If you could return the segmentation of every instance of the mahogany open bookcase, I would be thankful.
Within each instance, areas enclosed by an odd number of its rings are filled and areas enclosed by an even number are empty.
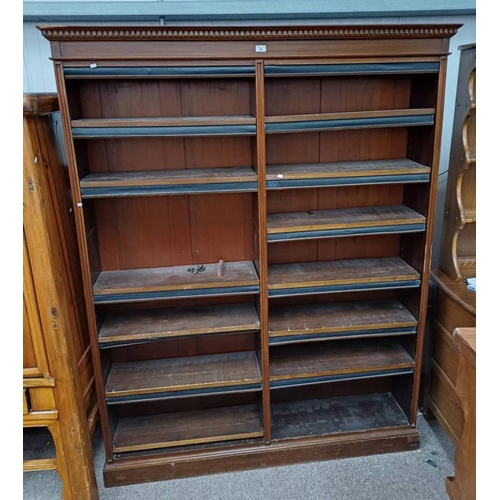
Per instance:
[[[416,423],[449,38],[459,29],[458,25],[296,26],[291,27],[43,26],[40,31],[50,40],[61,107],[81,257],[106,460],[104,475],[107,486],[307,461],[415,449],[420,445]]]

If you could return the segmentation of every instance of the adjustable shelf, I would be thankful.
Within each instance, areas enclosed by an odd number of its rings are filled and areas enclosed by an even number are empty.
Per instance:
[[[254,135],[256,131],[255,118],[250,116],[202,116],[196,117],[146,118],[115,118],[85,119],[71,120],[72,136],[76,139],[96,139],[130,137],[152,137],[159,136],[163,137],[180,136],[241,136]]]
[[[341,341],[329,343],[282,346],[274,347],[270,353],[270,381],[271,389],[293,386],[315,384],[325,382],[394,375],[412,374],[414,367],[414,361],[410,355],[397,340],[388,339],[386,340],[373,340]]]
[[[88,67],[64,67],[64,75],[66,79],[117,79],[152,78],[156,79],[161,78],[212,78],[245,77],[253,77],[255,74],[255,65],[234,65],[227,66],[220,65],[216,66],[101,66],[92,68]]]
[[[437,73],[440,65],[436,62],[394,62],[390,63],[360,63],[338,64],[275,64],[271,63],[265,65],[264,70],[265,77],[284,77],[307,76],[326,76],[331,75],[335,76],[350,75],[392,75],[405,74],[403,75]]]
[[[373,111],[310,114],[300,115],[269,116],[265,118],[265,131],[270,134],[275,133],[310,132],[314,131],[337,130],[356,128],[391,127],[402,127],[434,125],[435,108],[423,108],[421,109],[404,109]]]
[[[113,441],[113,453],[121,453],[164,448],[262,437],[263,433],[262,423],[259,409],[257,405],[241,405],[243,406],[226,407],[144,416],[123,418],[118,421]]]
[[[381,206],[331,210],[300,212],[269,214],[267,220],[268,233],[267,238],[268,242],[312,239],[346,236],[353,236],[369,234],[381,234],[419,232],[425,230],[425,217],[408,207],[402,206]]]
[[[291,189],[317,187],[351,186],[368,184],[421,183],[429,182],[430,174],[430,168],[408,159],[394,159],[390,160],[359,161],[327,163],[268,165],[266,171],[266,181],[267,189]]]
[[[407,417],[391,393],[377,393],[345,396],[323,399],[315,399],[272,404],[272,432],[273,440],[280,440],[343,433],[408,426],[409,422]]]
[[[162,359],[116,363],[112,365],[107,381],[105,391],[107,403],[111,405],[142,401],[226,393],[227,392],[241,392],[258,391],[262,389],[262,379],[255,351],[245,352]]]
[[[205,264],[205,271],[195,274],[187,270],[197,266],[195,265],[110,271],[101,272],[93,287],[94,303],[111,303],[163,299],[232,295],[255,294],[259,292],[259,279],[256,271],[253,262],[228,262],[223,264],[223,271],[220,279],[217,275],[218,264]]]
[[[100,198],[128,196],[190,194],[233,192],[257,192],[257,175],[251,167],[235,167],[229,168],[185,169],[181,170],[124,172],[117,172],[87,175],[80,182],[82,198]]]
[[[140,311],[131,311],[118,314],[108,314],[104,320],[99,332],[99,344],[101,348],[110,348],[138,343],[152,342],[160,340],[190,336],[258,331],[260,330],[260,321],[254,304],[228,304],[226,305],[202,306],[187,308],[157,309]]]
[[[302,295],[324,293],[405,288],[420,287],[420,274],[399,257],[390,258],[359,259],[297,263],[291,264],[275,264],[269,266],[268,279],[268,297]]]
[[[327,304],[318,304],[277,307],[271,308],[269,312],[269,345],[275,345],[304,342],[364,337],[384,337],[389,336],[412,335],[416,333],[417,321],[413,315],[397,300],[346,302]]]

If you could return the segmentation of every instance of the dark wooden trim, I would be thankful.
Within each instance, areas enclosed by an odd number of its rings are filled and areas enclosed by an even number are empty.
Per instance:
[[[242,28],[236,27],[205,26],[173,27],[149,26],[88,26],[46,25],[38,26],[44,37],[51,41],[81,41],[158,40],[167,41],[180,40],[184,41],[235,40],[332,40],[345,39],[349,40],[360,39],[388,39],[392,38],[411,39],[453,37],[461,26],[460,24],[430,24],[425,26],[412,24],[402,24],[400,25],[348,25],[339,27],[321,26],[301,26],[285,27],[281,26],[249,27]]]
[[[423,354],[425,335],[425,326],[426,322],[432,252],[432,245],[434,226],[440,159],[441,141],[443,122],[447,61],[447,57],[441,57],[436,104],[437,110],[435,120],[433,143],[432,169],[431,174],[429,202],[427,208],[427,230],[425,236],[425,241],[421,279],[422,283],[421,290],[419,308],[417,341],[416,348],[416,361],[410,417],[410,422],[413,426],[416,422],[419,402],[420,382],[423,359]]]
[[[268,266],[267,243],[266,237],[267,233],[267,203],[266,180],[266,146],[265,119],[264,64],[262,60],[257,60],[256,65],[256,105],[257,135],[256,139],[257,149],[258,195],[258,233],[260,293],[261,351],[261,369],[263,381],[263,403],[262,407],[263,415],[264,439],[267,444],[271,439],[271,406],[269,372],[269,364],[268,299],[266,291],[268,284]]]
[[[296,464],[298,462],[308,462],[360,456],[406,451],[418,449],[420,442],[419,433],[413,426],[400,428],[361,432],[349,434],[297,439],[279,442],[273,442],[267,446],[252,446],[229,448],[206,452],[167,455],[150,458],[128,459],[121,459],[104,466],[104,482],[106,487],[121,486],[158,480],[162,480],[268,467]]]
[[[408,114],[403,115],[385,116],[373,116],[354,118],[335,118],[329,119],[320,115],[316,115],[314,119],[305,116],[275,117],[270,117],[266,123],[266,132],[270,134],[275,133],[311,132],[316,131],[373,128],[399,127],[422,126],[434,125],[434,115],[430,114],[412,113],[413,110],[408,110]]]
[[[310,76],[347,75],[366,75],[399,74],[432,73],[437,73],[439,69],[439,62],[400,62],[378,63],[341,63],[337,64],[333,63],[329,64],[311,63],[306,64],[265,64],[265,77],[272,77]]]
[[[65,67],[64,74],[66,79],[93,79],[116,78],[201,78],[255,77],[255,69],[253,65],[249,64],[243,66],[239,65],[215,66],[210,65],[202,66],[153,66],[149,67],[141,66],[101,66],[94,68],[86,67]]]

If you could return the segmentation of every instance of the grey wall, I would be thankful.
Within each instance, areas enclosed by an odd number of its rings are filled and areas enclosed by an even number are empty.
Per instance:
[[[296,7],[293,16],[291,9],[295,2],[263,2],[255,0],[252,4],[255,9],[260,4],[268,4],[267,16],[273,19],[262,19],[263,15],[256,10],[252,19],[249,18],[251,11],[248,1],[243,1],[238,4],[246,23],[255,25],[278,24],[300,24],[305,21],[316,24],[391,24],[420,23],[458,23],[463,25],[450,42],[450,54],[448,62],[442,143],[435,233],[432,265],[436,265],[439,251],[440,230],[444,209],[444,204],[454,111],[459,59],[460,52],[457,48],[462,45],[476,42],[476,14],[450,15],[445,7],[451,3],[446,0],[430,2],[421,0],[415,9],[430,9],[431,4],[435,12],[444,12],[446,15],[414,15],[419,11],[411,10],[411,2],[405,1],[396,2],[387,0],[376,2],[353,0],[349,2],[339,1],[335,12],[330,12],[330,16],[323,13],[322,19],[314,19],[314,12],[310,9],[299,17],[301,11]],[[63,19],[80,19],[87,15],[93,24],[148,25],[164,24],[164,18],[150,21],[144,20],[145,12],[163,2],[122,2],[118,5],[112,0],[97,3],[74,1],[72,2],[28,2],[24,3],[25,19],[36,19],[49,25],[57,14]],[[50,55],[49,42],[42,37],[36,27],[37,22],[26,20],[23,24],[23,92],[55,92],[56,88]],[[241,21],[234,19],[221,19],[206,21],[210,14],[207,10],[220,8],[221,1],[209,2],[202,0],[191,1],[184,1],[185,10],[176,11],[176,21],[171,21],[175,16],[167,16],[168,24],[184,25],[194,21],[186,20],[186,16],[194,5],[205,6],[205,15],[193,16],[198,25],[205,24],[216,25],[221,24],[230,25]],[[134,21],[115,21],[113,15],[108,11],[96,10],[96,6],[112,7],[115,3],[116,16],[132,11]],[[467,0],[453,2],[454,8],[466,12],[471,2]],[[284,6],[288,6],[287,20],[279,19],[279,9],[285,10]],[[310,2],[301,2],[302,5],[324,4],[323,0],[315,0]],[[358,17],[347,17],[349,4]],[[88,24],[88,22],[65,21],[65,24]],[[386,17],[378,17],[381,12],[391,13]],[[385,11],[372,9],[372,5],[377,5]],[[405,16],[394,16],[396,9]],[[183,2],[170,2],[171,6],[180,4]],[[136,10],[131,9],[127,10],[127,6],[135,6]],[[157,12],[152,18],[158,18]],[[270,4],[274,5],[271,13]]]

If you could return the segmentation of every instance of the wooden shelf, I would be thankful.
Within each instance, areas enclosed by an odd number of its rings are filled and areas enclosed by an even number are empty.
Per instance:
[[[191,396],[197,396],[230,392],[239,392],[258,391],[262,389],[262,378],[255,351],[172,358],[129,362],[113,363],[106,384],[105,393],[107,404],[119,404],[149,400],[155,400]]]
[[[269,265],[268,278],[268,293],[270,297],[354,291],[416,287],[420,286],[420,274],[399,257],[389,258],[361,259]]]
[[[171,298],[199,297],[250,294],[255,294],[259,292],[259,279],[253,262],[244,261],[242,262],[228,262],[223,264],[223,273],[221,277],[217,277],[217,270],[218,264],[205,264],[205,271],[195,274],[188,271],[191,265],[170,267],[107,271],[101,272],[93,287],[94,303],[106,303],[125,302]]]
[[[245,405],[241,406],[227,407],[144,416],[119,419],[113,441],[113,453],[119,453],[172,447],[262,437],[263,431],[260,413],[257,405]]]
[[[371,340],[341,341],[328,343],[281,346],[274,347],[270,353],[270,370],[271,389],[276,388],[358,378],[367,378],[376,376],[406,374],[412,373],[414,366],[414,360],[396,339],[372,339]]]
[[[276,345],[303,342],[362,337],[372,337],[402,335],[412,335],[416,333],[417,321],[409,311],[399,302],[395,300],[386,300],[382,301],[346,302],[327,304],[319,304],[278,307],[271,308],[269,312],[269,341],[271,345]]]
[[[242,77],[251,77],[255,75],[255,65],[233,65],[223,66],[219,65],[217,66],[108,66],[104,66],[92,68],[88,67],[64,67],[64,75],[66,79],[113,79],[124,78],[128,79],[141,78],[215,78]]]
[[[255,306],[251,304],[229,304],[227,305],[201,306],[188,308],[158,309],[126,312],[118,314],[108,314],[105,319],[99,331],[99,341],[101,348],[107,348],[123,345],[196,335],[245,332],[260,330],[260,322]]]
[[[476,277],[476,255],[472,255],[470,256],[461,256],[457,258],[458,268],[460,270],[461,274],[464,279]]]
[[[272,405],[272,436],[273,440],[289,439],[312,436],[363,431],[393,427],[409,426],[408,418],[396,401],[391,393],[380,393],[345,396],[320,400],[316,399],[282,403]]]
[[[267,134],[333,130],[391,127],[401,127],[434,125],[435,108],[424,108],[422,109],[406,109],[348,112],[299,115],[291,115],[269,116],[265,118],[265,130]]]
[[[425,230],[425,217],[408,207],[401,205],[397,206],[379,206],[317,211],[297,212],[269,214],[267,220],[267,240],[271,242],[347,236],[353,236],[369,234],[378,234],[420,232]]]
[[[323,187],[346,186],[370,184],[419,183],[429,182],[430,174],[430,168],[408,159],[399,159],[364,161],[306,164],[271,165],[267,166],[266,181],[267,189],[291,189],[313,187]]]
[[[80,182],[82,198],[98,198],[145,195],[164,195],[233,192],[257,192],[257,175],[251,167],[235,167],[233,168],[213,168],[133,172],[117,172],[87,175]]]
[[[197,117],[143,118],[105,118],[72,120],[71,124],[73,138],[78,139],[134,137],[171,136],[204,136],[233,135],[254,135],[256,131],[255,118],[251,116],[195,116]]]
[[[272,77],[314,76],[325,76],[332,75],[336,76],[347,75],[373,75],[396,74],[420,74],[437,73],[440,65],[436,62],[400,62],[398,63],[360,63],[338,64],[265,64],[265,77]]]
[[[462,213],[462,217],[463,223],[475,223],[476,221],[476,209],[464,209]]]

